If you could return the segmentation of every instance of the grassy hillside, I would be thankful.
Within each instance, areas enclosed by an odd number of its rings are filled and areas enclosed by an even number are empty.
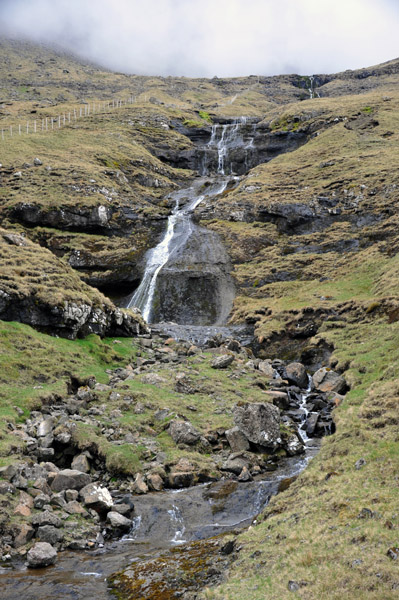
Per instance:
[[[101,289],[125,282],[124,293],[140,279],[140,258],[158,237],[169,209],[163,197],[192,178],[193,172],[173,161],[193,148],[193,143],[172,125],[177,122],[193,127],[208,121],[201,110],[213,117],[258,116],[268,131],[284,133],[306,132],[308,143],[255,168],[213,204],[198,208],[202,223],[222,235],[233,262],[237,293],[231,320],[255,324],[255,351],[262,357],[303,360],[312,369],[322,363],[343,373],[351,389],[335,413],[338,433],[324,440],[320,453],[291,487],[274,499],[256,524],[238,538],[239,551],[223,586],[203,591],[201,598],[225,600],[370,598],[374,600],[397,598],[399,587],[397,566],[399,518],[398,485],[399,268],[398,185],[395,177],[399,166],[399,60],[354,72],[314,77],[320,98],[309,99],[308,79],[295,76],[203,80],[135,77],[112,73],[45,48],[3,41],[0,50],[5,59],[0,68],[1,124],[5,127],[27,117],[40,119],[65,112],[83,100],[138,96],[137,103],[67,125],[60,132],[16,137],[1,146],[0,219],[7,232],[20,233],[54,253],[69,284],[83,294],[79,277]],[[9,453],[23,444],[10,434],[9,424],[24,418],[45,393],[59,394],[71,373],[84,377],[93,372],[99,381],[107,381],[106,369],[129,365],[138,350],[128,339],[119,344],[93,337],[75,341],[56,339],[19,324],[5,324],[1,330],[2,422],[0,451],[5,462],[13,460]],[[228,425],[223,412],[236,398],[232,383],[193,359],[195,375],[211,381],[197,399],[200,410],[192,415],[189,408],[182,408],[199,429]],[[127,413],[124,426],[148,431],[154,410],[167,406],[179,410],[166,366],[162,390],[135,381],[132,389],[153,404],[143,416]],[[13,266],[16,255],[9,245],[7,263],[13,272],[9,280],[19,290],[28,258]],[[237,390],[246,397],[257,393],[245,376],[237,381]],[[209,403],[209,393],[216,391],[226,395],[228,404],[216,407]],[[106,210],[106,222],[97,219],[99,206]],[[40,294],[55,293],[55,287],[41,288]],[[174,160],[160,160],[159,148]],[[177,458],[165,440],[163,450]],[[30,226],[23,216],[29,210]],[[35,156],[44,164],[35,166]]]

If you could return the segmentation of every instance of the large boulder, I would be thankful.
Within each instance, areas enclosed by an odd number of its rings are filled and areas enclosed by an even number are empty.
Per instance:
[[[132,525],[132,521],[119,513],[115,511],[110,511],[107,515],[107,523],[111,529],[117,532],[125,532],[129,531]]]
[[[194,427],[190,422],[181,420],[174,420],[170,422],[169,433],[176,444],[183,444],[192,445],[196,443],[200,440],[200,434]]]
[[[332,370],[325,367],[321,367],[313,376],[313,381],[315,389],[322,392],[335,392],[341,394],[345,393],[347,386],[346,382],[343,376]]]
[[[58,492],[69,489],[79,490],[90,483],[91,483],[91,477],[87,474],[77,470],[73,469],[65,469],[57,473],[54,478],[51,484],[51,488],[54,492]]]
[[[40,568],[48,566],[54,564],[57,556],[57,552],[53,546],[46,542],[37,542],[29,551],[27,554],[27,558],[28,566],[32,568]]]
[[[292,384],[305,389],[308,387],[308,376],[305,368],[303,364],[298,362],[293,362],[285,367],[285,378]]]
[[[234,356],[230,354],[226,354],[224,355],[218,356],[213,359],[211,363],[211,367],[215,369],[223,369],[228,367],[234,360]]]
[[[271,404],[261,403],[246,403],[237,405],[234,409],[234,423],[247,439],[251,443],[267,448],[273,448],[281,443],[280,432],[280,412],[278,408]]]

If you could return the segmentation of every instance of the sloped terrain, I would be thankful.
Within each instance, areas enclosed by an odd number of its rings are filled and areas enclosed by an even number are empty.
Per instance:
[[[2,317],[24,321],[14,308],[29,299],[26,313],[31,319],[34,298],[48,317],[52,308],[79,301],[110,314],[118,310],[95,287],[116,298],[130,294],[141,280],[144,252],[158,241],[170,209],[166,195],[191,181],[199,165],[198,147],[210,138],[211,124],[247,115],[249,135],[253,130],[256,159],[218,199],[207,199],[196,211],[198,219],[221,236],[233,264],[237,293],[231,319],[255,325],[254,353],[261,359],[301,360],[312,373],[321,365],[342,373],[351,389],[333,411],[338,432],[324,440],[320,453],[292,485],[273,500],[254,526],[237,538],[234,559],[221,586],[202,591],[202,599],[360,598],[397,598],[399,584],[397,571],[399,512],[397,496],[398,456],[399,288],[397,186],[399,125],[398,60],[362,70],[313,77],[286,76],[203,80],[133,77],[111,73],[45,48],[2,41],[1,127],[34,118],[45,119],[65,112],[80,102],[134,96],[137,102],[68,124],[58,131],[1,140],[0,197],[2,292],[11,295]],[[135,475],[151,456],[151,442],[156,437],[172,471],[181,459],[191,461],[204,476],[214,475],[207,451],[181,450],[155,420],[157,409],[189,417],[204,436],[216,427],[231,427],[231,411],[237,397],[263,399],[265,390],[257,384],[258,370],[246,370],[243,354],[238,369],[221,374],[208,368],[210,357],[196,350],[191,360],[189,348],[154,347],[161,363],[154,366],[152,348],[126,340],[59,340],[17,324],[4,323],[2,331],[2,371],[12,373],[5,378],[0,451],[4,465],[14,460],[13,452],[24,452],[24,444],[12,431],[22,427],[30,409],[65,401],[65,385],[72,377],[86,379],[92,370],[101,385],[110,381],[134,400],[128,405],[108,388],[93,401],[94,410],[105,403],[103,415],[89,415],[85,406],[80,416],[87,420],[76,429],[75,449],[95,449],[99,462],[128,469]],[[174,371],[179,351],[198,391],[176,397]],[[143,364],[154,379],[119,382],[116,369]],[[49,353],[56,357],[47,366],[47,381],[39,381]],[[146,447],[133,451],[145,439]]]

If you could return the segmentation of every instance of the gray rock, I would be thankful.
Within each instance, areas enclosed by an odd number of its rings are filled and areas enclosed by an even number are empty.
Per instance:
[[[263,360],[265,361],[260,361],[258,365],[258,369],[265,375],[269,378],[276,378],[278,372],[274,370],[272,366],[271,361],[267,360]]]
[[[50,503],[50,497],[47,495],[42,493],[35,497],[34,502],[34,508],[37,509],[42,509],[45,505]]]
[[[248,440],[239,428],[236,426],[225,431],[226,438],[230,446],[232,452],[239,452],[248,450],[250,446]]]
[[[32,525],[39,527],[46,525],[50,525],[57,528],[61,527],[62,522],[60,518],[52,512],[46,510],[41,513],[36,514],[31,518]]]
[[[72,462],[71,467],[73,470],[77,470],[83,473],[88,473],[90,470],[90,465],[87,457],[84,453],[79,455],[75,456]]]
[[[285,378],[292,384],[305,389],[308,387],[308,376],[305,368],[303,364],[298,362],[293,362],[286,366],[285,371]]]
[[[48,435],[53,431],[55,423],[55,419],[53,417],[49,417],[45,419],[39,424],[39,425],[37,429],[37,437],[45,437]]]
[[[359,470],[368,463],[366,461],[364,458],[360,458],[355,464],[355,469],[357,470]]]
[[[238,405],[234,408],[234,423],[249,441],[260,446],[268,448],[272,448],[281,443],[280,432],[280,412],[278,408],[270,404],[258,403],[246,403]]]
[[[54,564],[57,556],[57,552],[53,546],[46,542],[38,542],[31,548],[27,554],[27,558],[28,566],[32,568],[40,568],[48,566]]]
[[[304,446],[303,444],[296,434],[292,434],[284,443],[284,447],[287,452],[288,456],[294,456],[300,454],[304,452]]]
[[[119,513],[115,511],[112,511],[107,514],[107,522],[111,528],[121,531],[128,531],[132,525],[132,521]]]
[[[176,444],[182,443],[183,444],[192,445],[196,443],[200,440],[200,434],[189,421],[184,421],[178,420],[174,420],[170,422],[169,433]]]
[[[16,466],[11,464],[11,465],[0,467],[0,478],[7,479],[5,480],[11,481],[15,475],[16,475],[18,470]]]
[[[218,356],[213,359],[211,363],[211,367],[215,369],[223,369],[228,367],[234,360],[234,356],[230,354],[228,354],[224,355]]]
[[[61,531],[53,526],[49,525],[45,525],[38,528],[36,535],[37,539],[42,542],[46,542],[49,544],[53,545],[63,541],[64,535]]]
[[[335,392],[339,394],[344,393],[347,387],[346,380],[336,372],[324,367],[317,371],[313,376],[313,381],[315,389],[322,392]]]
[[[80,503],[75,500],[69,502],[65,504],[64,509],[66,512],[72,515],[88,515],[87,511],[85,509]]]
[[[80,490],[80,496],[84,505],[89,508],[93,509],[100,513],[108,511],[113,505],[113,500],[108,488],[102,487],[95,483],[91,483]]]
[[[22,523],[14,526],[14,530],[13,534],[14,538],[14,543],[13,541],[14,548],[19,548],[23,546],[29,542],[32,538],[34,534],[34,529],[26,523]]]
[[[223,464],[221,468],[222,471],[226,471],[231,472],[239,476],[243,471],[245,469],[249,470],[250,464],[247,458],[243,456],[237,456],[236,454],[232,454]]]
[[[39,166],[43,165],[43,163],[37,156],[36,159],[35,157],[33,163],[35,166]]]
[[[138,494],[146,494],[148,491],[148,487],[144,480],[143,476],[139,473],[137,473],[135,480],[132,486],[132,492]]]
[[[56,492],[65,490],[70,489],[80,490],[91,482],[91,478],[88,474],[72,469],[65,469],[56,474],[51,484],[51,489]]]
[[[76,490],[66,490],[65,493],[65,498],[66,502],[68,502],[78,500],[79,494],[80,493]]]

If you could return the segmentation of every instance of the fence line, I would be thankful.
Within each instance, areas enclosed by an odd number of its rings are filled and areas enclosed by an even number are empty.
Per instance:
[[[94,101],[82,104],[72,108],[65,112],[56,116],[45,117],[41,119],[41,126],[40,123],[40,118],[32,121],[26,121],[26,127],[20,123],[7,125],[0,123],[1,131],[1,140],[4,141],[13,137],[25,135],[32,135],[41,132],[56,131],[73,122],[76,123],[79,119],[96,114],[105,114],[114,109],[122,108],[122,107],[139,102],[147,102],[148,96],[139,99],[135,96],[131,95],[127,100],[119,99],[115,99],[104,101]]]

